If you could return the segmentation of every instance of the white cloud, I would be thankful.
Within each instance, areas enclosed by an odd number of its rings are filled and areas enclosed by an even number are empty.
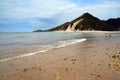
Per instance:
[[[95,4],[90,4],[86,2],[88,5],[83,6],[79,4],[74,1],[74,3],[69,0],[0,0],[0,22],[5,23],[7,21],[8,21],[7,23],[11,22],[15,22],[19,21],[22,22],[26,22],[34,26],[38,26],[40,25],[44,26],[48,26],[52,24],[56,25],[55,26],[65,22],[68,21],[69,21],[79,16],[85,12],[89,12],[97,17],[99,17],[101,19],[107,19],[111,17],[116,17],[120,16],[120,4],[119,0],[110,0],[98,0],[99,2]],[[45,18],[50,19],[49,21],[42,20],[38,20],[34,18]],[[55,20],[52,23],[50,20],[53,19]],[[4,17],[6,20],[3,21]],[[53,23],[54,22],[56,23]]]
[[[64,11],[64,16],[72,16],[68,18],[70,19],[70,20],[81,15],[82,14],[86,12],[89,12],[95,16],[101,19],[106,19],[110,18],[114,17],[112,18],[116,17],[120,17],[120,13],[119,15],[120,11],[120,2],[115,2],[117,1],[113,2],[115,1],[110,2],[109,0],[109,2],[107,1],[102,3],[92,5],[84,6],[75,6],[75,7],[68,10]]]
[[[61,16],[65,16],[64,15],[69,17],[71,14],[71,16],[75,16],[76,17],[85,12],[90,12],[94,14],[95,15],[101,16],[105,17],[101,14],[105,14],[110,13],[108,14],[113,16],[116,15],[118,16],[118,13],[120,10],[117,9],[120,9],[120,2],[117,0],[112,1],[106,0],[102,1],[104,0],[99,0],[100,3],[98,4],[96,4],[85,6],[78,5],[77,3],[73,3],[68,0],[0,0],[0,9],[1,13],[0,14],[0,18],[18,19],[23,19],[36,17],[49,18],[50,18],[56,15],[61,13]]]
[[[70,7],[73,7],[74,5],[74,4],[69,2],[66,0],[10,0],[12,1],[8,0],[2,0],[0,1],[1,5],[0,4],[1,8],[0,9],[2,12],[0,17],[5,17],[15,19],[21,19],[31,17],[50,17],[60,12],[62,11],[60,10],[66,9]]]

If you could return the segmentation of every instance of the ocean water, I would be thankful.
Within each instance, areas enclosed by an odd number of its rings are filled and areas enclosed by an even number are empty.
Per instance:
[[[82,35],[82,33],[75,33],[59,32],[43,32],[35,33],[31,32],[31,33],[26,32],[26,33],[15,32],[13,33],[0,33],[0,62],[9,60],[21,57],[28,56],[42,52],[44,52],[50,50],[54,48],[58,48],[73,44],[81,42],[86,41],[86,37],[85,39]]]
[[[87,33],[77,32],[40,32],[36,33],[30,32],[32,33],[25,32],[27,33],[18,32],[14,32],[16,33],[0,33],[0,62],[1,62],[14,59],[18,58],[32,55],[37,54],[41,52],[43,52],[56,48],[64,47],[69,45],[83,42],[87,41],[85,42],[92,40],[90,41],[94,41],[98,40],[96,41],[103,40],[104,38],[104,34]],[[113,35],[112,33],[112,39],[119,39],[120,41],[120,34],[115,34]]]

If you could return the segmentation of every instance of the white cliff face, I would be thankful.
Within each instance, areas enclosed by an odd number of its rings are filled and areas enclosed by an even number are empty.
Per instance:
[[[74,31],[73,29],[72,31],[71,25],[71,23],[66,30],[68,32]]]
[[[75,31],[75,28],[78,23],[84,20],[82,19],[79,20],[74,23],[72,24],[74,25],[70,24],[66,30],[67,32],[71,32]]]

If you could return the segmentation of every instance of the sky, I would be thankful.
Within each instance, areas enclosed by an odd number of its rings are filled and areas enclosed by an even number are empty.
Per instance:
[[[106,20],[110,18],[115,18],[120,17],[120,1],[118,0],[0,0],[0,32],[32,32],[33,30],[40,29],[44,30],[52,28],[64,23],[72,20],[78,17],[84,13],[88,12],[93,15],[99,18],[99,19]]]

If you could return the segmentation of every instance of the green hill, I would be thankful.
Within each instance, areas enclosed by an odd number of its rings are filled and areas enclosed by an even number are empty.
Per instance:
[[[94,30],[109,31],[115,31],[120,29],[120,18],[114,19],[110,19],[106,21],[100,20],[99,18],[95,17],[92,15],[88,13],[84,13],[83,15],[69,22],[67,22],[61,25],[48,30],[44,30],[47,31],[74,31],[89,30]]]

